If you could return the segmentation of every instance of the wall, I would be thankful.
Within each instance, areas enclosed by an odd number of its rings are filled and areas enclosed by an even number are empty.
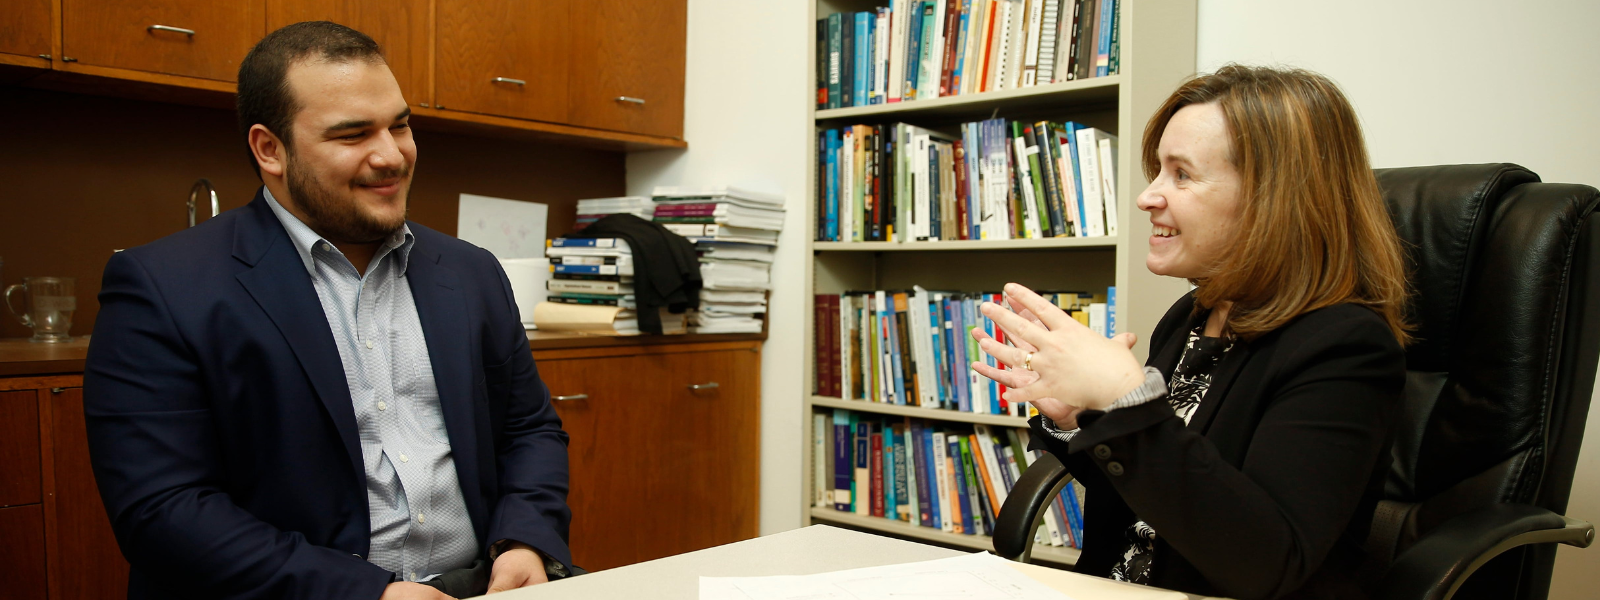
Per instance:
[[[1441,0],[1320,2],[1256,0],[1200,0],[1197,62],[1203,72],[1230,61],[1252,64],[1287,64],[1321,72],[1340,84],[1361,115],[1375,167],[1494,162],[1513,162],[1528,167],[1547,181],[1600,185],[1600,147],[1593,142],[1600,123],[1594,103],[1600,96],[1600,41],[1591,30],[1600,19],[1600,3],[1584,0],[1533,0],[1511,3],[1482,0]],[[1568,513],[1591,522],[1600,521],[1600,410],[1591,410]],[[1550,598],[1591,598],[1600,586],[1600,549],[1560,548]]]
[[[186,225],[185,201],[196,178],[207,177],[216,185],[223,210],[244,206],[260,186],[236,131],[234,111],[135,101],[0,86],[0,195],[0,255],[4,260],[4,283],[19,283],[24,276],[54,275],[75,277],[79,306],[71,332],[78,336],[92,332],[102,268],[113,250],[136,246],[178,231]],[[549,236],[557,237],[572,225],[576,199],[620,195],[625,182],[622,154],[434,133],[417,129],[418,165],[410,203],[410,219],[453,236],[456,230],[457,196],[463,192],[551,204]],[[0,337],[24,337],[32,334],[7,314],[0,314]],[[209,217],[209,207],[201,207],[197,220]]]
[[[786,194],[788,211],[773,271],[774,286],[769,314],[769,338],[762,353],[761,462],[761,531],[763,535],[799,527],[801,511],[801,425],[803,345],[805,249],[807,99],[813,92],[805,78],[807,54],[808,12],[804,2],[744,2],[736,0],[688,0],[685,137],[691,149],[629,154],[627,165],[627,193],[647,196],[655,185],[745,185]]]

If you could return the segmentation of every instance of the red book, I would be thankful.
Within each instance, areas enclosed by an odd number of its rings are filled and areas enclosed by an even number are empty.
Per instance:
[[[945,30],[942,67],[940,77],[940,96],[946,96],[951,95],[952,77],[955,64],[956,48],[958,41],[961,6],[961,0],[947,0],[945,12],[946,21],[943,25]]]
[[[967,208],[967,195],[968,190],[965,154],[963,140],[954,140],[953,145],[953,153],[954,157],[953,168],[955,178],[957,235],[955,239],[964,240],[969,239],[969,230]]]
[[[1011,414],[1009,402],[1003,397],[1008,388],[1004,385],[996,381],[1001,398],[998,398],[1001,414]],[[1004,331],[997,323],[994,329],[994,337],[995,341],[1003,345],[1006,343],[1006,336]],[[1002,307],[1006,306],[1003,294],[992,294],[989,301],[1001,305]],[[999,367],[1003,368],[1005,363],[1000,363]]]
[[[870,467],[871,473],[870,496],[870,516],[885,517],[883,465],[883,436],[881,428],[878,424],[873,424],[870,436]]]

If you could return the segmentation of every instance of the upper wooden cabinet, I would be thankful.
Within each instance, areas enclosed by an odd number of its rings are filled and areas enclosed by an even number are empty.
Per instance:
[[[686,18],[685,0],[587,0],[573,4],[571,49],[568,86],[570,105],[568,122],[577,126],[678,138],[682,137],[684,105]]]
[[[424,106],[432,102],[431,91],[428,81],[429,33],[429,0],[267,0],[267,32],[298,22],[325,20],[348,26],[369,35],[382,47],[386,60],[409,104]]]
[[[50,23],[51,19],[51,0],[4,0],[0,5],[0,53],[20,55],[36,58],[51,53]]]
[[[566,122],[568,114],[568,54],[572,49],[570,8],[589,0],[437,0],[435,99],[439,108],[453,110],[560,123]]]
[[[264,5],[259,2],[219,2],[212,0],[62,0],[62,54],[84,65],[120,68],[224,81],[235,81],[239,64],[252,45],[264,34]]]

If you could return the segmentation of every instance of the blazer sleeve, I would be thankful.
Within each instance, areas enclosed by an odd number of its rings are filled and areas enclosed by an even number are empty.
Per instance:
[[[1270,359],[1263,412],[1240,467],[1225,461],[1206,437],[1188,428],[1164,401],[1080,417],[1081,432],[1064,448],[1078,467],[1094,464],[1130,508],[1225,595],[1242,599],[1277,597],[1299,588],[1318,570],[1350,523],[1388,442],[1388,429],[1404,383],[1404,354],[1385,324],[1368,309],[1345,305],[1290,325],[1277,340],[1275,353]]]
[[[118,543],[130,563],[167,587],[190,589],[207,598],[379,598],[392,574],[356,556],[310,543],[299,533],[281,531],[237,506],[223,488],[224,474],[210,400],[193,348],[183,338],[158,287],[132,251],[115,254],[106,267],[99,299],[101,306],[86,364],[84,408],[92,467]]]
[[[489,528],[488,544],[508,539],[525,543],[572,569],[572,564],[568,541],[571,513],[567,503],[569,480],[567,444],[568,437],[552,404],[548,390],[539,377],[509,282],[498,262],[486,251],[503,292],[492,303],[506,303],[493,310],[489,325],[494,347],[500,349],[498,365],[486,367],[490,399],[507,398],[500,421],[503,428],[494,439],[499,493]]]

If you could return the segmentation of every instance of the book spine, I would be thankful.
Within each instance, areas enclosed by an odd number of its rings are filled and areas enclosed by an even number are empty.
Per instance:
[[[1069,235],[1064,213],[1056,167],[1050,151],[1049,122],[1039,122],[1032,128],[1033,142],[1043,185],[1045,204],[1051,225],[1051,237],[1064,237]]]
[[[1052,83],[1054,79],[1054,67],[1058,44],[1058,25],[1061,0],[1043,0],[1038,57],[1036,71],[1036,84],[1041,85]]]
[[[1101,77],[1109,74],[1109,56],[1111,33],[1112,14],[1114,7],[1114,0],[1100,0],[1100,12],[1097,16],[1099,20],[1096,43],[1097,47],[1095,65],[1096,77]]]
[[[969,505],[973,523],[972,533],[982,535],[992,531],[992,521],[989,516],[989,510],[982,490],[969,436],[962,436],[958,439],[962,464],[962,469],[967,491]]]
[[[905,75],[905,55],[907,31],[906,22],[909,0],[893,0],[888,14],[890,35],[886,89],[886,102],[898,102],[902,100]]]
[[[890,429],[892,435],[893,451],[892,469],[894,473],[893,491],[895,499],[893,519],[904,521],[910,521],[910,512],[915,505],[915,501],[911,496],[914,490],[912,484],[914,480],[908,469],[908,455],[909,449],[905,442],[905,424],[896,422]]]
[[[903,99],[908,100],[918,99],[918,86],[920,82],[921,59],[924,18],[926,0],[911,0],[906,15],[908,32],[908,41],[904,55],[905,62],[903,88]]]
[[[592,275],[621,275],[631,273],[631,269],[623,270],[617,265],[560,264],[552,264],[550,268],[552,273],[561,274]]]
[[[828,457],[830,430],[827,416],[820,412],[812,414],[812,467],[813,473],[812,488],[812,505],[818,507],[825,507],[830,506],[832,501],[831,492],[827,475],[828,471]]]
[[[973,468],[976,476],[974,480],[975,487],[978,491],[984,509],[982,515],[985,521],[989,521],[998,516],[995,512],[1001,505],[996,499],[990,468],[984,454],[980,437],[975,434],[970,434],[964,439],[967,443],[965,450],[970,451]]]
[[[1027,0],[1027,18],[1025,26],[1026,36],[1022,68],[1020,75],[1019,87],[1033,87],[1036,82],[1042,24],[1042,9],[1044,0]]]
[[[1070,20],[1066,22],[1065,37],[1065,59],[1062,63],[1058,79],[1073,80],[1077,78],[1076,69],[1081,12],[1084,0],[1064,0],[1070,2],[1072,7]]]
[[[1098,0],[1080,0],[1081,7],[1078,27],[1078,42],[1076,46],[1076,56],[1074,68],[1077,79],[1085,79],[1093,77],[1094,72],[1093,68],[1095,48],[1093,44]]]
[[[550,246],[556,248],[613,248],[617,247],[617,238],[557,238],[551,241]]]
[[[918,514],[914,522],[926,527],[937,527],[931,503],[932,497],[930,491],[931,479],[928,475],[929,461],[929,454],[924,442],[925,433],[921,421],[910,421],[908,444],[913,447],[910,457],[915,478],[916,502],[914,509]]]
[[[841,57],[841,102],[843,107],[850,107],[855,106],[855,71],[857,67],[856,60],[856,24],[855,13],[844,13],[842,17],[841,30],[842,34]]]
[[[1106,235],[1115,236],[1118,232],[1118,205],[1116,189],[1116,170],[1115,163],[1117,140],[1114,136],[1103,132],[1097,132],[1098,164],[1101,181],[1101,189],[1104,205],[1106,228]]]
[[[852,490],[853,472],[853,460],[852,453],[853,443],[849,412],[842,409],[834,409],[833,414],[833,442],[835,465],[834,494],[834,509],[841,512],[853,512]]]
[[[938,97],[938,87],[939,69],[937,63],[940,56],[942,24],[939,18],[944,6],[943,0],[929,0],[924,2],[923,17],[923,37],[921,48],[918,89],[918,99]]]
[[[875,423],[868,424],[869,436],[869,511],[870,516],[879,517],[884,517],[886,513],[884,448],[883,434],[879,426]]]
[[[1033,210],[1035,226],[1039,231],[1040,237],[1054,237],[1055,232],[1048,210],[1049,203],[1045,193],[1044,174],[1039,160],[1040,146],[1035,141],[1033,126],[1022,125],[1022,146],[1028,171],[1028,183],[1031,189],[1032,196],[1030,205]]]
[[[828,26],[828,93],[827,108],[834,109],[842,107],[844,86],[843,81],[844,68],[843,59],[843,16],[840,12],[827,16]]]
[[[931,433],[932,458],[934,463],[935,479],[938,485],[937,496],[939,505],[938,509],[939,527],[945,532],[955,532],[960,519],[958,515],[953,515],[959,505],[951,504],[950,499],[954,497],[951,488],[952,481],[948,476],[949,468],[948,453],[948,447],[945,442],[945,435],[941,432],[935,431]]]
[[[840,144],[840,130],[831,128],[827,133],[828,137],[827,152],[827,185],[826,232],[825,239],[829,241],[838,241],[838,232],[837,225],[838,219],[839,193],[841,185],[838,156]]]
[[[874,44],[871,39],[871,29],[875,14],[866,12],[854,13],[855,22],[853,74],[853,106],[868,106],[871,86],[872,53]]]
[[[1114,75],[1120,73],[1120,24],[1121,0],[1114,0],[1112,7],[1111,32],[1110,43],[1108,73]]]
[[[956,533],[971,534],[978,534],[978,529],[974,527],[973,519],[975,512],[975,507],[970,504],[969,489],[962,456],[960,437],[955,434],[947,435],[948,454],[951,465],[950,475],[953,480],[952,489],[954,496],[952,504],[959,507],[960,521],[956,528]]]
[[[869,497],[871,488],[871,453],[870,422],[859,420],[858,416],[852,413],[851,418],[855,433],[853,457],[854,461],[854,476],[853,509],[856,515],[870,516],[871,502]]]
[[[817,19],[816,28],[816,43],[815,47],[816,59],[815,69],[816,89],[816,110],[822,110],[828,108],[829,60],[830,53],[828,43],[828,18]]]
[[[963,16],[963,0],[946,0],[944,19],[943,52],[941,59],[940,96],[947,96],[952,95],[952,86],[956,72],[958,54],[961,30],[961,25],[964,21]]]
[[[1100,189],[1100,184],[1094,128],[1086,128],[1076,131],[1076,143],[1079,162],[1079,179],[1084,191],[1083,195],[1088,228],[1091,236],[1106,236],[1103,212],[1104,204]]]

